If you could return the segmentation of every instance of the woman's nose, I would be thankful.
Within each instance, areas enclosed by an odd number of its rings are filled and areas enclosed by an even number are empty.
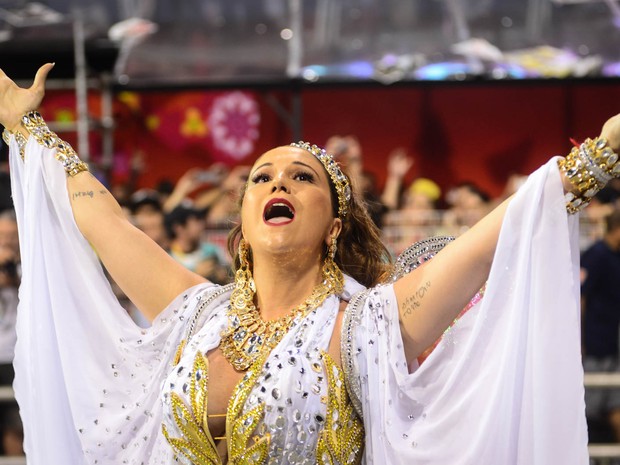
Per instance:
[[[289,193],[289,191],[282,179],[278,178],[279,179],[275,179],[273,185],[272,189],[272,193],[274,193],[278,191],[279,190]]]

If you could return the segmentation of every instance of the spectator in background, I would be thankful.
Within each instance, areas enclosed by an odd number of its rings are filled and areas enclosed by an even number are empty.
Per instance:
[[[595,243],[583,253],[581,261],[582,286],[583,336],[584,370],[592,372],[618,372],[619,368],[620,290],[620,210],[616,208],[606,219],[606,231],[603,238]],[[586,413],[591,426],[590,431],[596,430],[595,425],[608,422],[611,428],[616,442],[620,442],[620,389],[586,389]]]
[[[403,195],[402,209],[405,211],[417,211],[426,212],[435,210],[437,207],[437,203],[441,196],[441,189],[435,182],[430,179],[421,177],[414,180],[410,185]]]
[[[602,204],[611,205],[616,204],[620,199],[620,179],[614,178],[595,196],[595,200]]]
[[[114,168],[114,164],[99,167],[99,174],[98,178],[105,184],[110,186],[110,191],[122,208],[127,209],[130,203],[132,194],[137,190],[138,179],[145,170],[145,156],[143,152],[139,150],[131,155],[128,168],[127,177],[121,182],[114,182],[115,177]]]
[[[360,187],[363,194],[366,205],[370,218],[380,230],[383,226],[384,215],[388,212],[388,208],[383,203],[377,193],[378,192],[376,178],[373,172],[364,170],[361,175],[360,182]]]
[[[359,191],[359,187],[362,183],[363,165],[363,160],[361,147],[358,138],[352,135],[343,136],[335,135],[328,138],[324,149],[333,156],[342,166],[348,176],[350,177],[352,185]]]
[[[381,198],[384,205],[391,210],[400,210],[411,213],[411,217],[415,216],[414,212],[426,212],[435,210],[438,202],[441,196],[441,188],[433,181],[427,178],[419,177],[412,182],[407,189],[404,189],[404,179],[407,173],[414,164],[414,158],[408,156],[405,150],[400,148],[392,152],[388,160],[386,181],[383,193]]]
[[[165,225],[170,241],[170,255],[178,262],[187,268],[215,283],[225,283],[231,280],[223,251],[216,246],[203,240],[205,229],[204,211],[196,209],[190,201],[186,200],[165,216]]]
[[[222,164],[217,163],[205,170],[198,168],[191,168],[181,176],[169,194],[161,204],[165,213],[169,213],[184,201],[197,193],[204,194],[208,194],[209,199],[203,207],[206,209],[210,206],[210,202],[215,200],[220,194],[220,186],[228,173],[228,169]]]
[[[615,208],[620,208],[620,179],[612,179],[595,197],[588,207],[583,211],[580,223],[585,227],[581,229],[582,239],[587,245],[601,238],[605,233],[605,218],[613,212]]]
[[[134,193],[131,197],[129,205],[133,223],[148,236],[165,250],[169,250],[169,241],[164,224],[164,215],[160,198],[160,194],[156,191],[148,189],[143,189]]]
[[[130,198],[132,194],[133,190],[128,184],[122,183],[117,183],[110,186],[110,191],[113,196],[117,201],[122,208],[126,211],[130,202]]]
[[[11,208],[0,212],[0,385],[11,386],[14,377],[13,362],[16,333],[15,327],[17,315],[19,276],[19,248],[17,226],[15,214]],[[0,428],[2,440],[2,452],[6,455],[23,455],[23,433],[22,426],[17,405],[13,403],[1,403],[0,408]]]
[[[381,199],[384,205],[391,211],[400,209],[401,205],[401,198],[403,191],[403,181],[406,175],[415,162],[414,157],[409,157],[404,149],[398,148],[391,153],[388,159],[387,168],[387,175],[385,184]]]
[[[238,207],[239,195],[248,178],[250,167],[242,165],[234,167],[230,172],[227,167],[220,163],[216,163],[207,169],[191,168],[179,179],[170,195],[166,199],[163,205],[164,212],[168,213],[172,211],[185,200],[193,196],[194,207],[205,212],[205,218],[209,226],[217,228],[222,226],[229,227],[238,216]]]
[[[244,165],[240,165],[233,168],[224,178],[220,185],[213,192],[206,192],[200,195],[196,199],[196,207],[207,210],[206,216],[207,224],[211,227],[224,227],[228,229],[237,221],[239,213],[239,199],[240,193],[247,182],[252,167]]]
[[[505,185],[503,190],[500,196],[494,198],[490,201],[492,206],[494,207],[498,205],[512,196],[518,191],[527,180],[527,175],[512,173],[508,178]]]
[[[132,215],[135,215],[146,212],[150,213],[159,211],[163,211],[162,203],[160,195],[158,192],[152,189],[140,189],[131,195],[128,202],[128,207]]]
[[[382,196],[383,203],[391,210],[385,217],[385,224],[390,227],[384,231],[393,253],[399,254],[411,244],[428,237],[436,235],[436,228],[440,224],[439,215],[436,209],[436,203],[441,195],[441,190],[437,184],[428,178],[417,178],[410,184],[408,188],[404,189],[404,179],[407,173],[414,163],[414,159],[408,156],[404,149],[397,149],[391,153],[388,161],[386,182]]]
[[[362,193],[369,214],[374,223],[381,229],[383,222],[383,216],[388,210],[376,190],[376,184],[374,181],[374,176],[369,172],[364,170],[361,146],[357,137],[351,135],[345,136],[334,135],[327,140],[325,150],[333,156],[342,166],[344,172],[348,175],[355,190]]]
[[[175,183],[167,178],[159,180],[155,189],[157,193],[161,203],[162,207],[173,192],[174,191]]]
[[[449,210],[445,212],[443,219],[443,226],[446,232],[451,235],[458,236],[470,228],[486,215],[490,211],[489,196],[473,182],[463,182],[448,192],[446,196],[446,200],[450,206]]]

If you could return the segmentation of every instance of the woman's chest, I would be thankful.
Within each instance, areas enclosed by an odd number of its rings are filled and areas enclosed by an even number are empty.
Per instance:
[[[329,442],[324,432],[338,430],[358,445],[349,450],[361,450],[361,426],[348,401],[341,371],[328,354],[333,324],[329,319],[316,326],[318,322],[309,318],[296,328],[270,353],[252,365],[244,375],[232,369],[217,347],[217,341],[210,343],[197,339],[186,349],[179,365],[169,377],[164,390],[164,430],[169,442],[182,463],[221,463],[227,461],[234,463],[296,463],[315,463],[322,444],[325,448]]]

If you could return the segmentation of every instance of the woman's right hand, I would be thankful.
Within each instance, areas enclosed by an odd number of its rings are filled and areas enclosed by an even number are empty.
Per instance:
[[[21,88],[0,69],[0,124],[12,132],[19,128],[21,117],[28,112],[39,108],[45,92],[45,82],[48,74],[55,64],[47,63],[39,68],[35,76],[33,84],[28,88]]]

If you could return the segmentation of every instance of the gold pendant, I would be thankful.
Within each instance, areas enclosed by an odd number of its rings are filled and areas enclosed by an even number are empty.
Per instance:
[[[331,270],[324,280],[316,286],[309,297],[300,305],[281,318],[271,321],[264,321],[254,303],[252,298],[248,300],[249,295],[243,292],[246,288],[243,284],[235,287],[231,296],[231,300],[234,304],[229,305],[227,312],[230,326],[221,333],[220,348],[224,356],[237,371],[245,371],[261,356],[273,349],[296,322],[302,319],[312,310],[319,307],[330,294],[339,293],[342,289],[344,280],[341,271],[336,267],[337,272]],[[245,306],[240,306],[241,300],[245,300]]]

